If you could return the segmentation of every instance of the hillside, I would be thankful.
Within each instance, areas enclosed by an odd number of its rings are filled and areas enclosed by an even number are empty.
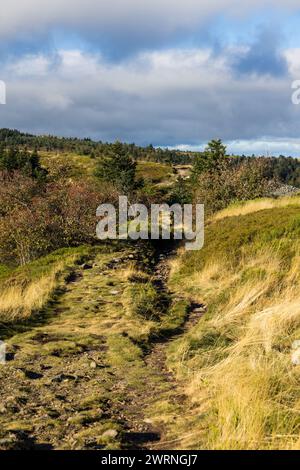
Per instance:
[[[171,251],[169,246],[143,250],[111,245],[101,248],[82,248],[58,253],[13,272],[4,274],[8,288],[1,295],[2,334],[8,343],[10,361],[1,371],[3,409],[1,416],[2,448],[145,449],[201,449],[210,448],[222,449],[299,448],[299,370],[291,361],[292,343],[300,338],[299,262],[300,197],[278,200],[255,201],[240,205],[240,215],[233,214],[238,208],[222,211],[207,227],[205,248],[199,252]],[[21,278],[26,305],[18,292]],[[39,292],[38,304],[34,303],[34,292]]]
[[[95,141],[89,138],[65,137],[59,137],[51,135],[35,135],[5,128],[0,130],[0,145],[11,146],[33,150],[37,149],[46,161],[50,158],[65,162],[69,160],[76,162],[77,168],[81,168],[90,171],[94,168],[98,160],[110,155],[113,150],[114,143],[109,142]],[[186,174],[186,168],[193,164],[195,160],[203,155],[203,151],[184,151],[176,149],[161,148],[157,148],[150,144],[146,146],[140,146],[133,143],[121,143],[125,151],[129,152],[135,160],[142,163],[142,167],[145,162],[162,164],[168,166],[178,166],[178,174]],[[282,156],[276,157],[269,157],[263,156],[264,160],[268,161],[269,169],[269,176],[278,178],[284,184],[300,187],[300,160],[292,157]],[[243,155],[229,155],[230,159],[237,164],[248,161],[252,161],[255,157],[247,157]]]
[[[235,160],[228,157],[221,139],[211,141],[203,155],[198,155],[193,165],[132,157],[133,147],[118,142],[106,145],[103,155],[82,154],[71,140],[58,150],[26,148],[25,142],[0,148],[0,337],[6,347],[5,362],[0,365],[0,449],[92,449],[96,450],[227,449],[299,449],[299,393],[300,331],[299,266],[300,196],[269,197],[283,182],[271,173],[268,160],[259,158]],[[179,240],[98,240],[95,235],[97,206],[102,203],[118,204],[119,196],[126,194],[130,201],[142,202],[148,210],[153,203],[205,204],[206,220],[204,249],[188,252]]]
[[[207,308],[197,324],[168,348],[168,364],[181,382],[188,399],[188,406],[177,431],[180,448],[245,449],[299,449],[299,368],[292,363],[292,353],[299,358],[300,350],[292,348],[300,338],[299,262],[300,258],[299,232],[300,228],[300,197],[281,200],[254,201],[225,211],[217,215],[207,230],[205,248],[199,252],[188,254],[183,252],[172,264],[170,288],[186,297],[205,304]]]

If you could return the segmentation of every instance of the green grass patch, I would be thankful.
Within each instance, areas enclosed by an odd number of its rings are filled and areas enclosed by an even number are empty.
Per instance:
[[[138,162],[137,169],[137,177],[143,178],[146,182],[150,182],[156,184],[164,182],[170,180],[173,176],[173,172],[171,166],[165,164],[150,162]]]
[[[139,316],[147,320],[159,320],[160,310],[159,308],[160,304],[160,299],[157,291],[151,282],[141,283],[135,283],[129,286],[125,291],[125,295],[126,303],[131,314],[135,316]]]

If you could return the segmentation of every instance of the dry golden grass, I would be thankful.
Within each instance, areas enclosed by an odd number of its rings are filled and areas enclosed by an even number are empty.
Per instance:
[[[241,216],[260,211],[264,210],[277,208],[284,207],[300,207],[300,194],[295,196],[289,196],[278,198],[264,198],[237,204],[228,207],[220,211],[214,215],[212,220],[215,221],[221,220],[228,217]]]
[[[2,321],[14,321],[20,319],[24,319],[29,317],[33,311],[41,309],[49,298],[51,294],[57,286],[57,274],[62,271],[65,263],[59,263],[49,274],[31,282],[30,284],[25,287],[21,285],[13,285],[0,293],[0,317]]]
[[[300,243],[295,233],[289,242],[283,235],[271,243],[264,235],[257,241],[245,242],[240,252],[238,263],[232,264],[230,259],[218,256],[206,264],[194,263],[195,268],[190,270],[190,259],[185,254],[173,266],[171,283],[172,287],[188,296],[205,302],[209,307],[208,312],[191,331],[169,347],[169,364],[184,381],[190,404],[182,421],[179,448],[238,449],[299,449],[300,415],[300,393],[299,389],[300,367],[294,366],[291,360],[292,342],[300,338]],[[277,212],[270,211],[276,230]],[[241,225],[247,223],[247,216],[239,219]],[[263,203],[249,207],[267,207]],[[196,413],[200,419],[194,422]],[[282,200],[274,203],[284,204]]]
[[[61,281],[61,274],[65,272],[68,266],[72,266],[88,253],[88,247],[80,247],[73,249],[59,250],[26,266],[18,268],[9,275],[1,287],[0,292],[0,321],[5,322],[12,322],[29,318],[33,312],[37,311],[43,308]]]
[[[0,294],[0,316],[2,321],[13,321],[20,318],[28,318],[34,310],[41,309],[47,300],[57,284],[56,277],[56,273],[55,271],[46,276],[33,282],[24,288],[18,285],[12,286]]]

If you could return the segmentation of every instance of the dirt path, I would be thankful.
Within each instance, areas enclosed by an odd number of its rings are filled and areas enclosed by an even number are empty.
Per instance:
[[[0,393],[0,449],[99,449],[108,448],[141,449],[162,448],[168,434],[168,422],[178,416],[185,401],[178,383],[166,367],[166,349],[172,340],[192,326],[203,313],[203,307],[193,304],[181,330],[152,339],[144,351],[139,338],[144,325],[137,319],[128,319],[123,312],[122,296],[127,286],[124,276],[124,268],[134,255],[126,253],[114,253],[109,255],[97,257],[92,263],[78,268],[70,278],[65,290],[41,317],[40,322],[28,327],[27,331],[13,335],[8,342],[8,362],[0,371],[1,388]],[[169,271],[168,259],[174,254],[169,249],[160,254],[154,265],[154,284],[159,294],[162,308],[167,310],[172,299],[167,286]]]
[[[196,324],[206,311],[206,307],[201,304],[191,302],[185,321],[181,328],[170,335],[158,339],[152,343],[150,352],[146,354],[144,359],[147,372],[147,385],[143,391],[137,394],[133,391],[129,394],[126,406],[121,410],[125,418],[127,431],[124,435],[124,447],[135,449],[164,449],[168,438],[168,431],[166,422],[173,420],[179,415],[181,407],[185,406],[186,397],[182,394],[182,390],[175,377],[168,368],[166,362],[166,350],[170,343],[186,332]],[[168,248],[160,254],[154,269],[154,282],[162,298],[172,296],[168,288],[168,281],[170,270],[169,260],[176,255],[176,251]],[[155,417],[155,413],[150,413],[155,408],[162,411],[162,416]],[[147,418],[148,410],[151,418]]]

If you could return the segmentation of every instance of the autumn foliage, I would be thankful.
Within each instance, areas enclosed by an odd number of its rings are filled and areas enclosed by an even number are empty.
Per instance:
[[[42,182],[23,174],[19,170],[9,174],[2,170],[0,178],[0,259],[2,263],[16,262],[21,265],[61,247],[77,246],[86,243],[94,242],[96,222],[95,216],[97,205],[113,198],[114,194],[109,186],[102,186],[101,188],[91,181],[64,179],[53,181],[48,179]]]

